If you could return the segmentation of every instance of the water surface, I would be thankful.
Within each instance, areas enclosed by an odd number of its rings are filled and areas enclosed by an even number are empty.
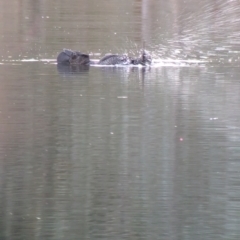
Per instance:
[[[238,54],[239,32],[239,13],[237,1],[146,1],[104,1],[90,2],[85,0],[68,2],[64,1],[12,1],[1,3],[0,40],[1,52],[0,151],[0,239],[177,239],[239,239],[240,233],[240,143],[239,81],[240,77]],[[138,54],[144,39],[157,64],[150,68],[132,67],[114,67],[60,68],[52,61],[63,47],[89,52],[93,58],[99,58],[108,52]]]

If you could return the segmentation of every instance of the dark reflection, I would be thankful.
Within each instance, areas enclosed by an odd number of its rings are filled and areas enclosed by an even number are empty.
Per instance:
[[[57,68],[59,73],[62,74],[84,74],[88,73],[88,72],[90,68],[90,66],[88,65],[71,65],[61,64],[57,64]]]

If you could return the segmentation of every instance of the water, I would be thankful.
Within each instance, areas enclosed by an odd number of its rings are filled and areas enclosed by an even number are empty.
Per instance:
[[[238,55],[240,14],[237,1],[146,1],[99,1],[93,3],[85,0],[68,2],[64,1],[11,1],[1,2],[0,41],[1,49],[0,84],[0,239],[167,239],[171,240],[194,239],[240,239],[240,143],[240,108],[240,76]],[[58,52],[65,47],[91,53],[91,58],[99,58],[109,52],[138,54],[144,39],[147,43],[147,49],[154,55],[155,64],[152,68],[130,67],[120,67],[58,68],[54,60]]]

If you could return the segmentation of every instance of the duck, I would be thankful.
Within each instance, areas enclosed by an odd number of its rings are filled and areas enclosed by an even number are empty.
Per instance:
[[[129,55],[123,54],[124,55],[114,54],[108,54],[106,55],[97,62],[94,62],[90,60],[89,54],[86,54],[79,51],[74,51],[70,49],[64,49],[58,54],[57,58],[57,62],[58,64],[69,65],[117,65],[131,65],[129,64],[136,65],[141,65],[145,66],[147,65],[151,65],[152,61],[151,55],[145,50],[143,48],[142,52],[138,58],[131,58],[127,56]]]

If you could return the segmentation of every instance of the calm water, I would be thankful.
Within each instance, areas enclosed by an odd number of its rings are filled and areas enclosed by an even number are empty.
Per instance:
[[[240,31],[240,13],[238,1],[217,0],[207,1],[157,1],[153,0],[111,1],[56,1],[22,1],[13,0],[0,2],[0,44],[1,48],[0,87],[0,239],[110,239],[144,239],[175,240],[240,239],[240,63],[239,57]],[[99,58],[108,52],[119,53],[127,52],[132,55],[137,55],[144,40],[158,64],[150,68],[112,67],[58,68],[53,60],[63,47],[91,53],[92,58]]]

